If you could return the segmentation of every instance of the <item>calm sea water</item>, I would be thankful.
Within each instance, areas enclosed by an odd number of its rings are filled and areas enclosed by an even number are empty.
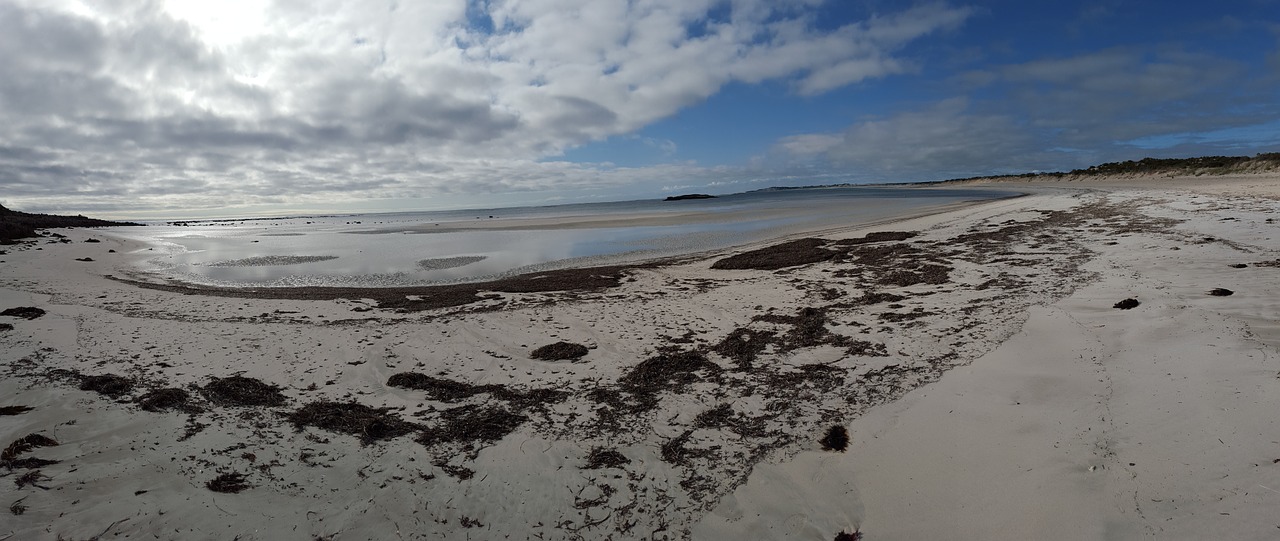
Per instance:
[[[144,229],[124,228],[108,230],[113,234],[146,242],[138,270],[159,278],[199,284],[242,287],[339,286],[375,287],[417,285],[488,279],[513,274],[588,264],[610,264],[720,249],[810,231],[872,223],[953,203],[1009,197],[1015,193],[997,190],[852,187],[754,192],[709,199],[667,202],[656,200],[477,210],[293,218],[234,222],[198,222],[185,226],[154,224]],[[530,219],[553,221],[610,219],[614,223],[588,227],[523,227]],[[616,223],[640,215],[663,216],[670,225],[641,225]]]

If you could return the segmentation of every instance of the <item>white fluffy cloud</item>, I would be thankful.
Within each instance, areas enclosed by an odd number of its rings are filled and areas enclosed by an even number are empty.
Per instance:
[[[605,168],[545,161],[576,145],[632,132],[712,96],[730,82],[790,81],[796,94],[819,94],[851,83],[915,69],[896,53],[915,39],[962,23],[970,11],[935,3],[822,31],[809,17],[811,0],[574,0],[406,1],[277,0],[266,2],[12,0],[0,6],[0,186],[11,204],[49,208],[178,207],[271,202],[345,194],[349,197],[431,197],[439,194],[585,188],[649,181],[658,186],[671,179]]]

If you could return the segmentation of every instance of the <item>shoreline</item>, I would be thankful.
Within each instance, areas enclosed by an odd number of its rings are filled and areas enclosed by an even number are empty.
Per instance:
[[[542,272],[574,290],[553,290],[530,275],[508,283],[507,291],[468,286],[481,302],[400,311],[389,297],[305,299],[188,295],[95,277],[85,271],[117,264],[101,252],[126,246],[120,238],[87,245],[93,230],[69,233],[72,242],[4,255],[0,308],[32,305],[48,312],[32,320],[4,317],[1,406],[28,406],[30,411],[0,418],[0,438],[44,433],[58,443],[22,455],[60,461],[40,468],[44,490],[0,482],[0,496],[29,507],[10,521],[14,538],[94,535],[104,531],[172,536],[310,539],[319,536],[572,539],[577,537],[735,539],[825,539],[856,529],[875,539],[938,537],[1012,539],[1057,536],[1096,538],[1104,531],[1189,538],[1210,531],[1237,538],[1264,535],[1269,494],[1235,479],[1279,487],[1280,469],[1269,469],[1269,407],[1280,404],[1279,330],[1267,331],[1280,302],[1265,286],[1280,249],[1265,220],[1280,204],[1263,197],[1041,183],[1033,194],[896,220],[827,230],[637,267]],[[278,388],[283,403],[266,406],[222,406],[217,384],[237,376]],[[308,424],[318,403],[383,408],[355,433]],[[184,389],[199,412],[141,410],[139,399],[160,388]],[[105,373],[123,376],[135,389],[112,398],[76,388]],[[1183,438],[1227,423],[1235,428],[1222,454]],[[539,361],[532,352],[560,341],[585,346],[577,360]],[[847,427],[851,440],[846,451],[823,450],[819,441],[831,426]],[[249,486],[238,494],[213,491],[205,483],[235,473]],[[1219,505],[1197,495],[1233,490],[1249,493]],[[1142,302],[1131,311],[1111,307],[1129,296]],[[1280,192],[1280,178],[1250,180]],[[91,256],[103,260],[72,267],[72,259]],[[1215,286],[1235,295],[1209,296]]]
[[[872,218],[835,226],[812,224],[802,227],[790,227],[784,232],[776,230],[767,238],[725,248],[712,248],[672,254],[660,249],[651,249],[566,259],[519,267],[500,273],[419,285],[385,286],[226,286],[207,284],[160,276],[153,272],[117,268],[121,276],[107,275],[111,279],[139,287],[187,294],[249,298],[320,300],[367,298],[389,302],[400,296],[440,296],[441,303],[410,304],[398,303],[400,309],[414,311],[455,306],[483,300],[474,295],[481,292],[560,291],[591,290],[616,285],[616,281],[610,282],[589,279],[595,274],[616,275],[629,269],[651,268],[693,259],[711,257],[726,250],[758,246],[806,236],[838,234],[845,231],[890,226],[894,223],[995,201],[1020,197],[1026,195],[1015,192],[999,199],[980,199],[925,206],[887,218]],[[705,217],[691,220],[685,215],[659,215],[642,214],[619,218],[565,217],[566,223],[556,224],[557,218],[516,219],[519,223],[484,223],[471,228],[452,228],[447,231],[437,230],[426,224],[416,227],[426,233],[491,230],[516,231],[572,228],[634,226],[656,220],[652,225],[677,225],[723,221],[726,215],[718,213],[704,213]],[[349,234],[388,234],[404,228],[378,231],[354,231]],[[559,283],[540,287],[533,282],[543,276]],[[774,212],[775,218],[786,214],[780,210]],[[579,283],[574,282],[574,276],[586,279]],[[128,250],[140,254],[141,247]]]

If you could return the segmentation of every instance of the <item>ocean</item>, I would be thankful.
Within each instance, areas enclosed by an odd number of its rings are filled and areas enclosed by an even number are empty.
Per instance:
[[[152,223],[146,228],[112,228],[103,232],[144,242],[131,275],[146,279],[228,287],[294,287],[307,286],[394,287],[475,281],[565,267],[625,263],[717,250],[800,234],[872,224],[957,203],[1012,197],[1018,192],[992,189],[951,189],[878,186],[771,190],[679,201],[648,200],[514,208],[205,221]]]

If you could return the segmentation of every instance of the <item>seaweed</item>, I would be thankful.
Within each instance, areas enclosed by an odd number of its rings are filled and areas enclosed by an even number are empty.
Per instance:
[[[912,311],[903,313],[895,312],[888,312],[879,314],[879,320],[886,322],[897,322],[910,321],[937,314],[934,312],[926,311],[921,308],[917,308]]]
[[[690,438],[692,431],[688,429],[680,435],[662,444],[660,450],[660,455],[663,461],[677,465],[686,465],[689,457],[689,450],[684,447]]]
[[[834,541],[862,541],[863,535],[859,530],[855,529],[852,533],[842,531],[835,536]]]
[[[893,241],[901,241],[913,238],[920,234],[917,232],[887,231],[883,232],[875,232],[869,233],[860,238],[837,240],[834,244],[840,246],[852,246],[871,243]]]
[[[190,398],[189,393],[181,388],[162,388],[148,392],[137,399],[140,408],[146,411],[157,412],[174,409],[184,411],[196,409],[188,403]]]
[[[847,354],[852,356],[873,357],[885,357],[889,356],[885,344],[878,344],[867,341],[854,340],[849,342],[846,351]]]
[[[891,285],[901,287],[906,287],[919,284],[926,284],[935,285],[947,283],[950,279],[949,275],[951,268],[946,266],[934,264],[921,264],[910,270],[894,270],[883,275],[876,281],[882,285]]]
[[[890,303],[904,300],[908,297],[891,293],[873,292],[868,292],[860,297],[845,302],[830,306],[829,308],[849,308],[884,303]]]
[[[841,260],[848,260],[857,265],[882,267],[902,259],[911,258],[922,258],[927,256],[925,251],[913,245],[904,243],[897,244],[866,246],[855,246],[850,248],[841,256]]]
[[[824,248],[828,241],[816,238],[804,238],[738,254],[717,261],[711,265],[711,269],[734,270],[774,270],[827,261],[837,256],[839,252]]]
[[[1140,305],[1140,302],[1135,299],[1128,298],[1114,304],[1113,307],[1117,309],[1128,310],[1136,307]]]
[[[691,449],[686,446],[694,430],[686,430],[679,436],[668,441],[661,445],[660,450],[660,455],[663,461],[676,465],[683,466],[688,466],[690,458],[702,458],[711,454],[717,448],[703,449]]]
[[[475,474],[475,471],[465,467],[453,466],[445,463],[434,464],[447,474],[460,480],[467,480],[473,478]]]
[[[635,398],[637,403],[628,409],[636,411],[647,411],[657,406],[657,395],[665,391],[681,391],[690,384],[702,380],[696,372],[704,372],[717,375],[722,371],[719,366],[709,361],[703,353],[695,351],[668,350],[641,362],[632,368],[618,380],[619,388]]]
[[[16,307],[14,308],[10,308],[0,311],[0,316],[8,316],[31,320],[44,316],[46,311],[37,307]]]
[[[804,386],[811,386],[821,392],[828,392],[842,385],[845,381],[845,370],[838,367],[822,364],[800,365],[795,371],[772,373],[766,378],[770,386],[775,388],[798,389]]]
[[[712,351],[732,360],[742,368],[748,368],[751,362],[773,342],[776,336],[775,332],[738,328],[733,331],[713,347]]]
[[[1222,288],[1214,288],[1208,292],[1209,295],[1214,296],[1230,296],[1234,294],[1234,291],[1228,289]]]
[[[539,347],[530,354],[531,358],[538,360],[552,361],[561,360],[575,360],[587,355],[589,350],[586,346],[579,344],[561,341],[555,343]]]
[[[828,430],[823,438],[819,442],[822,446],[822,450],[833,451],[838,451],[842,452],[846,450],[850,442],[850,438],[846,428],[839,425],[833,425]]]
[[[38,483],[51,479],[47,476],[43,475],[40,470],[32,470],[15,478],[15,485],[20,489],[26,486],[32,486],[46,490],[48,490],[48,487],[42,486]]]
[[[0,323],[0,331],[10,331],[14,329],[14,325],[7,323]]]
[[[436,427],[425,429],[416,441],[428,447],[444,443],[460,443],[471,445],[478,443],[490,443],[501,439],[529,420],[527,416],[512,412],[504,408],[491,406],[486,407],[463,406],[445,411],[441,416],[442,422]]]
[[[760,321],[778,324],[784,324],[793,327],[778,341],[780,352],[789,352],[797,349],[822,345],[833,345],[841,347],[848,346],[849,338],[831,333],[826,327],[827,317],[825,309],[812,307],[800,308],[795,316],[786,316],[774,314],[768,314],[754,317],[752,321]]]
[[[238,472],[231,472],[222,474],[207,482],[206,487],[212,491],[222,493],[238,493],[251,487],[248,483],[245,475]]]
[[[58,461],[34,458],[21,459],[19,456],[39,447],[49,447],[59,445],[56,441],[49,437],[37,434],[29,434],[13,442],[0,453],[0,467],[4,467],[10,470],[17,469],[33,469],[52,464],[58,463]]]
[[[0,416],[9,416],[22,414],[33,410],[34,408],[28,406],[18,405],[13,406],[6,406],[0,407]]]
[[[631,460],[614,449],[608,449],[600,447],[595,447],[589,453],[587,459],[587,464],[581,469],[621,468],[622,466],[631,462]]]
[[[468,398],[478,394],[490,392],[494,386],[482,385],[474,385],[462,382],[438,378],[415,372],[396,373],[388,378],[387,385],[394,387],[426,391],[429,398],[443,402],[454,402]]]
[[[309,404],[285,416],[299,431],[305,426],[314,426],[324,430],[357,436],[366,445],[375,441],[393,439],[413,432],[419,429],[418,425],[405,421],[389,412],[387,408],[375,408],[352,402],[343,403],[339,402],[320,401]]]
[[[200,389],[202,395],[212,403],[222,406],[265,406],[272,407],[284,405],[286,400],[277,386],[265,383],[257,379],[240,376],[233,376],[225,378],[214,377],[212,382]]]
[[[130,379],[114,374],[105,374],[94,376],[87,376],[82,379],[79,388],[82,390],[93,391],[103,395],[115,398],[126,394],[132,391],[133,387],[133,383]]]
[[[733,421],[735,413],[729,404],[722,404],[714,408],[704,411],[698,414],[693,421],[694,428],[719,428],[731,425]]]
[[[37,469],[42,467],[59,463],[61,461],[32,457],[27,457],[5,462],[0,460],[0,465],[10,470],[25,469]]]
[[[493,384],[487,385],[477,385],[434,377],[414,372],[405,372],[392,375],[386,383],[390,386],[425,391],[430,399],[448,403],[453,403],[482,394],[489,394],[492,399],[505,401],[511,409],[519,411],[542,408],[549,404],[560,402],[570,395],[566,392],[550,389],[533,389],[524,391],[512,389],[506,386]]]

